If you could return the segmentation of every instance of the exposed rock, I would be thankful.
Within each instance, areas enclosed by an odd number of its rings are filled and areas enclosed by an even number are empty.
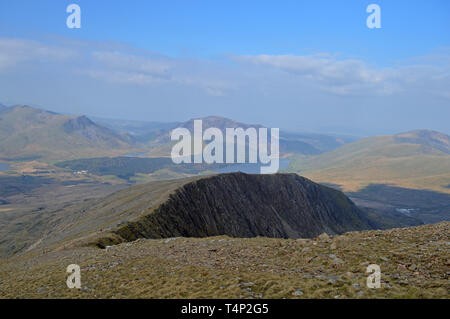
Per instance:
[[[244,240],[240,238],[182,238],[165,245],[164,240],[138,240],[129,245],[123,244],[115,246],[108,252],[92,247],[80,247],[37,254],[30,252],[18,258],[0,261],[0,298],[220,298],[332,298],[337,295],[340,299],[359,298],[448,298],[449,284],[448,253],[442,245],[449,238],[450,222],[388,231],[368,231],[347,233],[335,237],[344,247],[333,254],[328,253],[327,245],[321,244],[314,246],[311,240],[308,244],[311,249],[306,255],[299,252],[303,247],[294,240],[285,239],[249,238]],[[368,289],[366,267],[360,264],[368,262],[374,263],[382,256],[389,257],[390,261],[382,263],[381,289]],[[68,264],[75,261],[82,267],[82,289],[68,290],[63,276]],[[345,262],[337,268],[330,261],[341,257]],[[412,271],[406,267],[416,265],[418,270]],[[403,269],[397,270],[398,263],[404,263]],[[397,238],[402,238],[406,244],[399,244]]]
[[[326,233],[322,233],[322,234],[318,236],[318,240],[326,241],[327,240],[330,238],[328,234]]]
[[[234,237],[253,237],[257,236],[287,238],[311,238],[319,236],[321,240],[329,240],[329,234],[340,234],[348,231],[370,229],[364,214],[341,192],[315,183],[296,174],[250,175],[242,173],[229,173],[201,179],[186,184],[179,188],[158,208],[138,221],[129,223],[114,232],[121,238],[114,241],[130,241],[140,238],[199,237],[226,235]]]
[[[303,291],[299,290],[301,289],[296,289],[293,293],[294,296],[302,296],[304,294]]]

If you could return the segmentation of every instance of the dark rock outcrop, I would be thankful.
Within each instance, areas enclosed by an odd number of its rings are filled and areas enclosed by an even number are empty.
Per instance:
[[[98,247],[125,241],[130,241],[141,238],[196,237],[224,235],[235,237],[253,237],[258,236],[286,238],[314,237],[324,232],[331,234],[340,234],[348,231],[370,229],[369,223],[363,212],[358,208],[341,192],[315,183],[296,174],[250,175],[242,173],[230,173],[199,179],[181,186],[161,205],[156,210],[137,221],[128,223],[115,231],[115,238],[105,238],[99,241]]]

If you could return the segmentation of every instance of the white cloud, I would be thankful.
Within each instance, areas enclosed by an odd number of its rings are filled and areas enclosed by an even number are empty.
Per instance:
[[[193,61],[189,61],[181,59],[174,59],[158,55],[136,55],[131,52],[105,51],[95,51],[90,54],[97,63],[93,68],[80,71],[94,78],[110,82],[139,85],[149,85],[157,83],[179,85],[202,89],[207,94],[213,96],[224,96],[226,91],[236,87],[231,83],[220,79],[220,75],[212,72],[213,67],[207,62],[203,63],[197,60]],[[190,62],[191,63],[198,67],[189,67]],[[205,64],[207,70],[205,73]]]
[[[390,68],[378,69],[368,67],[363,61],[354,59],[340,60],[329,54],[321,54],[319,55],[300,56],[296,55],[266,55],[244,56],[233,57],[238,62],[274,68],[314,82],[322,89],[330,92],[342,95],[361,94],[368,94],[370,90],[371,94],[391,94],[399,88],[392,82],[398,79],[398,71]]]
[[[57,46],[49,45],[35,41],[23,39],[5,38],[0,38],[0,70],[10,68],[25,62],[32,61],[41,61],[46,60],[55,61],[65,61],[73,57],[75,53],[73,50]]]
[[[143,57],[130,54],[127,54],[116,51],[92,51],[92,57],[107,68],[113,70],[119,70],[125,73],[135,74],[133,76],[142,75],[144,79],[151,77],[170,79],[170,71],[172,67],[171,63],[165,59],[165,61],[158,60],[150,57]]]
[[[381,68],[371,65],[360,59],[345,59],[328,53],[312,55],[259,55],[233,56],[225,61],[212,61],[205,59],[194,59],[172,58],[145,50],[135,50],[121,44],[101,43],[64,39],[49,44],[43,41],[9,38],[0,38],[0,71],[5,72],[30,63],[46,61],[48,65],[55,64],[54,69],[64,68],[68,72],[109,83],[144,86],[161,85],[171,86],[174,90],[180,87],[200,91],[209,96],[222,97],[234,92],[245,94],[250,91],[257,92],[262,96],[275,92],[279,94],[296,94],[286,88],[297,87],[307,91],[311,88],[318,91],[345,96],[388,96],[399,93],[421,93],[448,99],[448,87],[450,87],[450,50],[408,60],[394,66]],[[40,65],[41,71],[46,73],[46,65]]]
[[[139,85],[148,85],[156,83],[160,83],[163,81],[161,78],[146,74],[137,72],[129,71],[112,70],[92,69],[81,69],[79,70],[75,70],[74,72],[79,75],[85,75],[96,80],[112,83],[124,84]]]

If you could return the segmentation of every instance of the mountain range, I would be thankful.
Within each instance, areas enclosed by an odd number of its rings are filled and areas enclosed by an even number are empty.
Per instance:
[[[280,156],[285,157],[295,154],[311,155],[318,154],[328,151],[355,140],[351,137],[335,136],[322,134],[287,132],[289,131],[280,130],[279,146]],[[153,133],[154,138],[149,144],[152,149],[149,154],[153,156],[169,156],[172,146],[176,143],[170,141],[170,131],[175,128],[186,128],[193,132],[194,120],[202,120],[203,130],[210,128],[218,128],[225,136],[226,128],[241,128],[245,129],[252,128],[258,129],[266,126],[258,124],[249,124],[218,116],[207,116],[207,117],[191,119],[168,129],[159,130],[157,134]]]
[[[450,194],[450,137],[445,134],[428,130],[419,130],[393,135],[368,137],[356,141],[352,138],[330,135],[289,132],[280,130],[280,156],[289,158],[290,164],[286,171],[299,173],[319,182],[338,185],[345,191],[357,191],[372,184],[383,184],[416,189],[428,189]],[[192,130],[194,119],[179,123],[168,123],[99,119],[95,122],[85,116],[63,115],[27,106],[0,107],[0,160],[30,160],[39,158],[43,161],[58,162],[76,159],[121,156],[128,154],[142,154],[137,156],[169,157],[172,145],[176,142],[170,141],[170,130],[178,127]],[[202,117],[203,128],[216,127],[223,131],[227,128],[262,128],[261,124],[248,124],[217,116]]]
[[[7,160],[16,160],[38,158],[54,161],[64,159],[99,156],[99,154],[108,155],[116,155],[133,148],[134,142],[130,136],[118,133],[95,123],[85,116],[73,116],[63,115],[27,106],[13,106],[0,110],[0,157]]]
[[[175,142],[170,141],[170,133],[172,129],[179,127],[193,129],[193,119],[180,123],[147,122],[105,119],[97,118],[93,121],[85,116],[72,116],[59,114],[28,106],[0,107],[0,158],[7,160],[35,158],[41,158],[45,160],[65,160],[79,158],[121,155],[133,152],[137,150],[150,156],[169,157],[172,146]],[[312,155],[328,151],[353,140],[353,138],[305,133],[280,132],[280,154],[285,157],[294,154]],[[235,128],[240,127],[246,129],[250,127],[259,128],[264,126],[257,124],[251,125],[218,116],[210,116],[202,118],[204,129],[215,126],[225,132],[225,128]]]

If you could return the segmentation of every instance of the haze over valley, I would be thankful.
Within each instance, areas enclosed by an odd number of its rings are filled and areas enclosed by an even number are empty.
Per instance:
[[[97,119],[93,121],[87,116],[69,116],[26,106],[4,106],[0,112],[0,121],[2,125],[0,147],[2,163],[0,195],[2,232],[6,239],[0,245],[2,255],[10,255],[45,246],[45,238],[52,232],[44,226],[54,218],[78,211],[78,207],[84,202],[100,198],[133,185],[174,180],[173,185],[178,185],[180,180],[236,171],[255,173],[255,164],[175,164],[170,157],[170,149],[174,143],[170,141],[170,131],[178,127],[193,128],[193,119],[180,123],[169,123]],[[377,136],[358,139],[345,136],[286,131],[280,130],[280,154],[283,165],[282,171],[286,173],[297,173],[329,187],[344,191],[360,208],[366,219],[363,229],[400,227],[447,221],[450,217],[450,139],[448,135],[434,131],[420,130],[389,136]],[[203,117],[205,128],[216,127],[223,131],[228,127],[234,128],[263,127],[257,124],[247,124],[217,116]],[[210,235],[226,235],[223,230]],[[31,229],[24,238],[24,229]],[[122,222],[134,219],[125,218]]]

